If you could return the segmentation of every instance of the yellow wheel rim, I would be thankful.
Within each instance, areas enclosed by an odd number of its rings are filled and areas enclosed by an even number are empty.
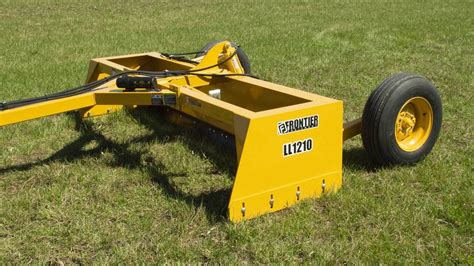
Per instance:
[[[396,142],[401,149],[408,152],[413,152],[420,148],[427,140],[432,130],[433,118],[433,112],[430,104],[424,97],[414,97],[405,102],[398,114],[395,123],[395,130]]]

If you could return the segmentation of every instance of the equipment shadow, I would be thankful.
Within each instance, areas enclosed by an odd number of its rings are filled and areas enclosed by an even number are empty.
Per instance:
[[[80,119],[76,114],[72,114],[76,122],[76,129],[81,133],[79,137],[47,158],[33,162],[0,168],[0,174],[17,171],[27,171],[35,167],[55,162],[69,162],[86,158],[99,158],[105,151],[113,155],[111,160],[106,163],[111,167],[123,167],[129,169],[137,169],[146,174],[149,179],[164,189],[166,196],[186,202],[197,207],[204,207],[209,221],[219,222],[227,219],[227,206],[230,198],[231,188],[223,188],[212,191],[207,191],[194,195],[185,192],[172,182],[172,178],[178,176],[188,176],[185,172],[173,172],[168,169],[165,164],[145,152],[136,151],[129,148],[135,144],[145,144],[156,140],[161,141],[172,142],[178,139],[198,156],[210,161],[218,173],[234,177],[237,165],[235,147],[232,137],[228,137],[221,141],[217,141],[203,133],[204,130],[198,130],[190,128],[183,128],[168,122],[154,111],[149,108],[139,108],[127,111],[134,119],[152,132],[151,134],[128,139],[126,143],[119,143],[108,138],[94,128],[92,122]],[[209,134],[219,135],[216,131],[205,128]],[[93,148],[85,149],[88,144],[94,143]]]
[[[368,172],[375,172],[380,167],[373,163],[370,159],[365,149],[361,146],[362,147],[352,147],[348,149],[343,149],[343,165],[347,168],[358,170],[362,170]]]
[[[156,107],[144,107],[127,110],[128,114],[142,125],[154,133],[152,135],[158,139],[165,137],[169,142],[179,138],[190,150],[194,151],[194,156],[199,156],[203,159],[208,160],[214,165],[214,170],[231,178],[235,176],[237,168],[237,159],[236,155],[235,142],[233,137],[207,125],[196,121],[191,125],[177,125],[170,123],[167,112],[174,112],[169,109],[162,109],[158,112]],[[149,158],[152,163],[146,166],[145,169],[151,181],[159,185],[164,189],[167,196],[171,198],[182,200],[196,207],[204,207],[210,221],[223,221],[227,219],[227,206],[229,201],[232,187],[224,188],[211,191],[202,192],[198,195],[192,195],[183,191],[171,181],[173,176],[186,176],[186,173],[175,173],[169,172],[166,166],[162,162],[157,161],[153,158]],[[184,115],[177,115],[185,119]]]

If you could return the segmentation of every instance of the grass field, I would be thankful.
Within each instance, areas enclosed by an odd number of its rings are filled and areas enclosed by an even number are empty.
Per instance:
[[[344,144],[344,187],[339,193],[320,199],[305,201],[290,209],[239,224],[229,224],[222,215],[235,168],[234,155],[206,139],[172,125],[165,125],[150,112],[119,113],[95,119],[78,127],[73,115],[62,115],[0,128],[0,263],[19,263],[58,262],[83,264],[129,262],[231,262],[238,263],[303,262],[353,263],[368,262],[403,263],[474,263],[474,188],[473,183],[474,5],[473,1],[349,1],[132,1],[34,1],[2,0],[0,4],[0,99],[9,100],[38,96],[84,83],[89,58],[153,51],[174,52],[195,51],[212,40],[227,39],[240,43],[250,58],[254,74],[266,80],[344,100],[346,120],[358,117],[371,90],[388,75],[401,71],[421,73],[433,81],[442,95],[444,114],[441,136],[431,155],[417,166],[373,169],[362,147],[360,136]]]

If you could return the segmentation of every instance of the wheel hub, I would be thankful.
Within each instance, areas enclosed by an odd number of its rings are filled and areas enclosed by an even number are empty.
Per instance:
[[[415,97],[406,101],[398,113],[395,123],[395,130],[396,142],[401,149],[410,152],[412,152],[420,148],[427,140],[430,134],[432,128],[433,112],[430,104],[425,98],[419,97]]]
[[[397,133],[397,137],[401,140],[405,139],[411,135],[412,134],[416,124],[416,119],[413,108],[408,108],[412,106],[407,106],[405,111],[400,112],[399,116],[397,120],[397,128],[396,126]]]

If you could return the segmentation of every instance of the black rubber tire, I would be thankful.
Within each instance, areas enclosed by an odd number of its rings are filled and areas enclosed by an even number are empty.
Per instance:
[[[441,128],[442,120],[442,109],[441,100],[438,92],[434,85],[427,79],[418,75],[407,73],[400,73],[391,76],[383,81],[370,95],[364,109],[362,119],[362,136],[363,144],[371,159],[376,163],[380,165],[388,165],[411,164],[415,163],[423,159],[430,153],[436,142]],[[432,130],[425,143],[419,148],[410,152],[401,149],[397,143],[395,133],[395,123],[398,114],[405,102],[414,97],[422,97],[426,99],[431,106],[433,114]]]
[[[243,68],[245,74],[251,74],[251,70],[249,58],[248,57],[241,47],[240,46],[236,53]],[[195,56],[198,57],[202,56],[214,46],[218,43],[223,41],[225,40],[217,40],[219,41],[214,41],[207,44],[201,49],[202,53],[199,53]],[[231,42],[232,47],[237,47],[237,43]]]

